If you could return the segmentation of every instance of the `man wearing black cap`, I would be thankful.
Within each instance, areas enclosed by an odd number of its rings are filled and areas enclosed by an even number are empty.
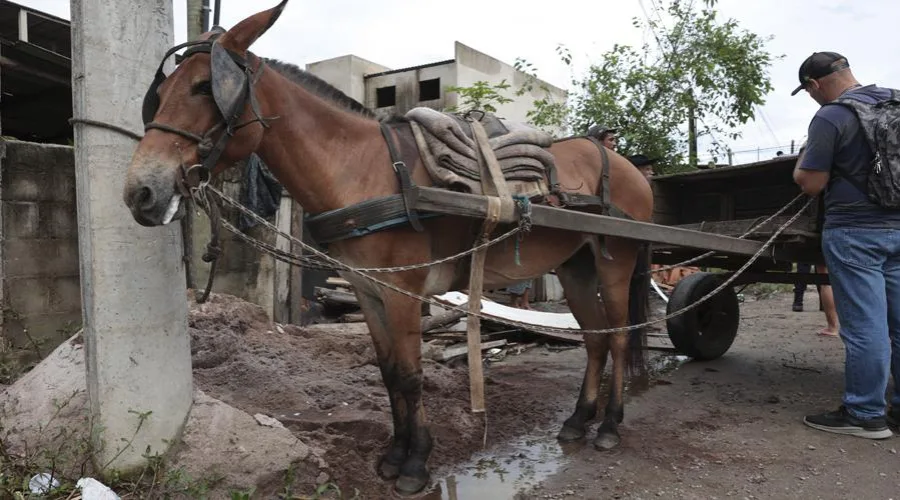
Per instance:
[[[799,71],[800,84],[791,95],[805,90],[821,107],[810,122],[807,143],[794,172],[794,179],[806,194],[814,196],[824,192],[825,218],[822,233],[822,251],[829,273],[841,327],[840,333],[845,345],[845,383],[843,403],[838,410],[805,417],[804,422],[811,427],[824,431],[881,440],[892,435],[888,425],[900,420],[900,210],[886,209],[872,202],[867,195],[867,180],[874,156],[856,114],[847,106],[831,102],[840,97],[852,98],[872,105],[890,97],[891,90],[873,85],[861,86],[853,75],[846,58],[834,52],[815,52],[803,62]],[[889,373],[893,374],[895,385],[889,408],[885,401]]]
[[[587,130],[587,135],[598,139],[607,149],[615,150],[617,146],[617,129],[608,127],[604,125],[593,125]]]
[[[657,159],[652,159],[642,154],[628,156],[627,158],[645,177],[648,181],[654,176],[653,164],[659,160]]]

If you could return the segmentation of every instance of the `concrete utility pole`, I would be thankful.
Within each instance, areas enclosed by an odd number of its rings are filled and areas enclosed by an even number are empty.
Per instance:
[[[96,465],[127,474],[145,466],[142,456],[149,446],[150,454],[164,453],[181,432],[192,405],[192,378],[180,229],[177,223],[155,228],[140,227],[131,217],[121,198],[125,172],[136,145],[133,139],[102,128],[78,124],[75,129],[75,154],[82,296],[88,392],[91,410]],[[73,105],[74,117],[102,121],[136,131],[142,130],[141,113],[142,98],[165,51],[173,44],[172,0],[71,0],[73,63]]]
[[[187,20],[188,40],[195,40],[204,32],[203,9],[205,3],[208,10],[208,1],[200,0],[187,0]]]

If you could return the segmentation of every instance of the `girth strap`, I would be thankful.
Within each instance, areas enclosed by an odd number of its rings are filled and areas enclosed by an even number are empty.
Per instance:
[[[389,127],[385,124],[381,123],[380,128],[388,148],[394,170],[399,183],[402,197],[407,218],[412,227],[418,232],[424,231],[416,211],[412,209],[412,202],[410,198],[414,194],[413,186],[409,170],[399,153]]]

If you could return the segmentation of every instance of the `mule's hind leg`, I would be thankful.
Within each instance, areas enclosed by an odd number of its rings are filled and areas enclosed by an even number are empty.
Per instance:
[[[595,264],[595,258],[590,248],[587,245],[557,269],[557,275],[563,287],[568,305],[582,329],[601,329],[606,327],[607,323],[604,311],[597,296],[598,284],[598,275]],[[586,423],[595,417],[597,412],[599,391],[608,353],[608,339],[606,335],[599,334],[586,334],[584,339],[587,353],[587,363],[581,389],[574,413],[566,420],[558,436],[561,441],[573,441],[583,438],[586,434]]]
[[[601,293],[606,314],[610,328],[624,327],[628,323],[630,282],[635,265],[638,246],[636,242],[627,240],[618,240],[610,238],[607,242],[611,253],[615,256],[613,261],[598,261],[597,265],[602,286]],[[629,332],[616,332],[607,336],[613,362],[608,403],[594,445],[598,449],[607,450],[616,447],[619,443],[618,425],[624,419],[624,394],[625,374],[629,357]]]

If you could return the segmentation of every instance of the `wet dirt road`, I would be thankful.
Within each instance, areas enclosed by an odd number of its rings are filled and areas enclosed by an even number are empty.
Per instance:
[[[559,396],[557,419],[514,440],[489,448],[466,463],[434,471],[439,487],[425,498],[448,499],[677,498],[830,498],[900,499],[900,437],[879,441],[833,435],[808,428],[801,421],[805,414],[838,407],[843,383],[843,347],[840,339],[819,337],[815,334],[824,324],[823,314],[815,310],[815,292],[807,294],[807,312],[791,313],[789,294],[742,304],[742,326],[732,350],[718,360],[702,363],[688,362],[655,378],[646,390],[629,392],[622,429],[622,444],[614,452],[598,452],[587,442],[561,446],[554,439],[560,423],[570,413],[576,390]],[[585,353],[578,349],[552,355],[554,365],[573,367],[557,375],[577,388]],[[508,360],[510,364],[535,362],[525,356]],[[679,363],[677,359],[663,356],[657,362]]]

